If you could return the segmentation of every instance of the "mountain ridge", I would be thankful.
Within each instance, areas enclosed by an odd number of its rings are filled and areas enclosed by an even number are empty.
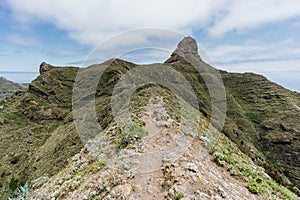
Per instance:
[[[25,88],[29,85],[27,84],[23,84],[15,83],[4,78],[5,77],[0,77],[0,100],[7,98],[11,96],[16,92],[20,90],[26,89]]]
[[[28,90],[18,93],[8,102],[0,102],[4,109],[0,110],[0,117],[5,119],[0,132],[2,150],[1,169],[1,186],[6,195],[11,195],[13,191],[26,182],[32,183],[31,197],[39,199],[44,194],[43,198],[50,198],[67,199],[69,192],[76,194],[81,183],[87,188],[81,192],[89,198],[98,198],[110,195],[111,191],[107,191],[100,185],[93,185],[88,181],[89,173],[95,174],[102,178],[106,170],[110,171],[106,163],[111,159],[102,160],[91,158],[87,150],[88,144],[83,144],[81,139],[76,132],[72,110],[72,95],[74,85],[79,68],[73,67],[51,67],[41,71],[41,75],[30,84]],[[241,180],[250,192],[256,194],[255,198],[269,198],[263,195],[270,194],[282,199],[297,199],[294,195],[279,185],[285,186],[297,193],[299,174],[299,168],[297,164],[299,133],[297,119],[300,103],[300,94],[291,92],[269,81],[262,76],[253,74],[236,74],[220,71],[225,85],[228,111],[225,125],[217,145],[210,151],[211,159],[224,170],[224,174],[228,173],[233,177]],[[88,78],[98,67],[109,65],[102,76],[96,88],[95,97],[95,106],[97,117],[108,139],[115,147],[103,146],[100,155],[108,149],[112,148],[116,152],[130,151],[131,147],[137,148],[143,138],[139,135],[135,136],[115,124],[110,105],[112,95],[114,87],[123,75],[138,66],[133,63],[117,59],[113,59],[102,64],[89,66],[84,72]],[[203,119],[200,130],[195,133],[195,141],[203,144],[210,139],[208,135],[203,135],[207,129],[211,112],[211,99],[206,83],[188,60],[192,58],[198,62],[202,71],[208,73],[209,69],[213,68],[202,61],[195,48],[196,42],[193,38],[187,37],[182,40],[178,48],[164,64],[169,66],[178,71],[190,82],[198,99],[199,112]],[[175,97],[166,89],[158,85],[146,85],[134,94],[131,100],[135,133],[145,129],[145,123],[142,119],[143,113],[148,102],[159,103],[153,97],[164,98],[158,107],[165,107],[165,111],[159,110],[159,116],[154,117],[150,115],[153,120],[158,117],[155,123],[170,126],[169,130],[178,123],[179,107]],[[187,187],[186,194],[178,186],[172,177],[179,178],[174,169],[183,170],[180,162],[172,166],[172,162],[163,165],[162,176],[164,180],[161,184],[152,186],[166,194],[165,198],[179,199],[180,195],[190,196],[194,195],[187,183],[188,177],[177,180]],[[115,188],[116,194],[137,195],[132,188],[136,179],[127,177],[123,174],[119,183],[114,184],[108,179],[108,187]],[[208,199],[214,196],[228,196],[238,198],[238,194],[230,193],[227,184],[220,188],[210,185],[204,191],[200,191],[200,196]],[[114,173],[129,173],[130,169],[121,172],[113,171],[107,178],[112,178]],[[200,162],[195,162],[198,169],[202,167]],[[40,68],[44,68],[49,64],[42,63]],[[88,99],[90,94],[86,94],[82,99]],[[64,184],[64,190],[56,189]],[[193,158],[189,157],[188,162],[192,163]],[[77,194],[76,198],[82,198],[81,194]],[[83,113],[83,117],[87,117],[88,113]],[[214,168],[220,169],[208,161]],[[194,171],[191,166],[186,169]],[[209,178],[204,174],[202,178]],[[71,171],[74,166],[76,171]],[[152,92],[155,96],[151,97]]]

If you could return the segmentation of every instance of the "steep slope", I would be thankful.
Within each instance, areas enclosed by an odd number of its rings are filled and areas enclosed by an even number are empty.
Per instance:
[[[226,122],[223,131],[240,149],[250,157],[259,165],[264,167],[272,177],[281,183],[292,188],[299,193],[299,178],[300,172],[299,165],[299,120],[299,93],[287,90],[271,82],[262,76],[251,73],[240,74],[221,71],[222,78],[226,89],[227,105],[227,111]],[[209,72],[213,71],[210,66],[201,61],[197,63],[200,67],[201,77],[198,71],[192,69],[191,64],[185,58],[192,57],[196,52],[195,40],[188,37],[179,43],[178,47],[171,56],[165,63],[170,65],[183,74],[191,83],[198,97],[200,110],[210,116],[211,105],[210,104],[211,98],[203,77]],[[198,60],[198,54],[193,57]],[[283,172],[288,178],[288,179],[281,173]],[[177,52],[182,53],[179,56]],[[182,52],[188,52],[183,55]]]
[[[12,193],[18,186],[26,183],[45,174],[53,175],[63,168],[67,163],[67,159],[76,153],[81,149],[82,145],[73,125],[69,122],[70,118],[68,114],[71,112],[71,96],[73,84],[77,72],[77,68],[58,68],[42,74],[30,84],[27,91],[20,92],[15,95],[8,101],[1,101],[0,104],[4,108],[0,110],[1,125],[0,134],[0,146],[1,150],[0,163],[1,161],[0,170],[1,176],[0,181],[2,199],[7,199],[7,195]]]
[[[55,67],[43,62],[40,67],[40,75],[29,85],[28,90],[20,92],[15,95],[8,101],[0,101],[0,119],[0,146],[1,150],[0,163],[0,172],[1,176],[0,181],[1,192],[0,199],[7,199],[8,196],[12,196],[14,191],[20,186],[46,174],[52,176],[64,168],[68,163],[68,159],[80,151],[83,146],[81,138],[77,133],[75,125],[73,124],[72,105],[72,95],[74,82],[78,71],[77,67]],[[128,70],[128,65],[134,65],[128,62],[115,60],[111,62],[111,66],[103,76],[103,80],[99,83],[98,88],[105,88],[105,90],[98,89],[96,108],[98,116],[104,128],[112,121],[111,111],[109,107],[110,98],[114,82],[107,82],[112,78],[122,71]],[[87,73],[93,73],[93,70],[99,66],[97,64],[86,69]]]
[[[27,84],[20,84],[14,83],[8,80],[3,77],[0,77],[0,100],[4,99],[11,96],[16,92],[25,89],[27,86]]]
[[[292,92],[276,84],[271,82],[262,76],[249,73],[242,74],[223,73],[223,79],[228,90],[234,97],[237,103],[242,109],[247,120],[251,122],[251,129],[247,128],[247,124],[243,122],[239,123],[239,129],[251,135],[250,142],[254,144],[265,156],[267,161],[278,170],[286,175],[299,190],[300,178],[300,170],[299,166],[300,152],[299,140],[300,134],[300,125],[299,120],[300,114],[299,110],[300,100],[300,94],[296,92]],[[246,134],[235,137],[233,134],[232,138],[237,144],[241,144]],[[281,178],[277,179],[284,182]]]
[[[299,146],[298,139],[297,116],[299,112],[299,94],[290,92],[268,81],[263,77],[252,74],[234,74],[221,72],[226,87],[227,107],[227,119],[222,134],[215,129],[209,129],[209,120],[212,115],[212,97],[206,82],[215,83],[212,75],[218,71],[203,62],[197,52],[197,45],[194,39],[189,37],[182,40],[170,58],[163,64],[154,64],[147,67],[154,68],[170,67],[180,73],[191,85],[197,97],[198,106],[183,96],[182,102],[167,88],[157,83],[149,82],[138,88],[130,97],[130,110],[133,123],[126,127],[121,126],[113,116],[112,103],[114,90],[118,91],[117,96],[126,97],[126,88],[118,85],[124,75],[137,68],[135,64],[117,59],[113,59],[101,64],[92,65],[84,69],[72,67],[55,67],[43,62],[40,67],[40,76],[29,85],[29,89],[16,95],[9,101],[0,101],[3,108],[0,112],[1,121],[0,138],[1,157],[0,164],[2,199],[6,199],[18,187],[26,182],[30,185],[30,199],[139,199],[188,199],[192,198],[201,199],[223,198],[234,199],[296,199],[295,194],[279,184],[283,184],[292,189],[297,185],[298,170],[296,160]],[[104,130],[100,131],[89,124],[93,122],[91,110],[76,110],[78,105],[96,103],[90,108],[96,110],[96,119]],[[90,81],[97,78],[99,70],[107,67],[96,86],[94,92],[86,92],[79,87],[94,88]],[[192,118],[194,112],[200,115],[196,123],[184,123],[180,117],[185,111]],[[81,127],[84,133],[79,133],[78,128],[74,122],[79,113],[84,122]],[[251,103],[265,94],[270,94],[272,102],[269,97],[259,105]],[[143,74],[138,74],[132,81],[149,81]],[[175,76],[170,83],[180,90],[183,89]],[[272,96],[281,93],[287,96],[278,101]],[[199,71],[187,60],[192,60],[199,64]],[[162,76],[173,76],[161,70]],[[271,127],[273,131],[265,132],[265,127]],[[80,69],[81,79],[75,79]],[[291,160],[283,159],[288,153]],[[147,173],[143,173],[142,169],[151,170]],[[268,147],[275,149],[277,153],[272,152]],[[283,171],[278,167],[288,166]],[[284,118],[279,118],[285,110]],[[187,110],[181,110],[184,104]],[[183,124],[185,129],[179,129]]]

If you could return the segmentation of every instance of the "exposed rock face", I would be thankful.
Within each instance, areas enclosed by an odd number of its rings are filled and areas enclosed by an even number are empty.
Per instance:
[[[191,37],[186,37],[182,40],[181,40],[177,46],[177,48],[174,52],[174,53],[181,54],[189,54],[198,55],[198,49],[196,41]]]
[[[191,37],[186,37],[182,40],[181,40],[177,46],[176,50],[172,53],[171,57],[174,56],[180,56],[186,58],[191,58],[196,59],[202,61],[198,53],[198,49],[196,40]]]
[[[55,67],[45,62],[42,62],[40,66],[39,72],[41,73],[39,74],[43,74],[45,72],[50,70],[54,68]]]

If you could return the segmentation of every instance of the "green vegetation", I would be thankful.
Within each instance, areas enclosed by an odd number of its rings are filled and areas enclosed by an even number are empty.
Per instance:
[[[282,186],[279,185],[267,175],[264,168],[258,167],[254,164],[252,160],[238,149],[237,146],[226,138],[226,136],[222,135],[219,140],[219,141],[213,150],[212,153],[214,160],[219,166],[223,167],[233,176],[239,179],[246,181],[249,191],[255,194],[267,194],[272,193],[273,190],[280,194],[280,198],[295,199],[294,195],[288,190]]]
[[[119,134],[117,134],[115,143],[117,147],[122,149],[125,148],[126,148],[140,139],[146,134],[144,127],[139,124],[135,123],[120,129]]]
[[[10,161],[11,164],[16,164],[20,159],[20,155],[15,155],[17,156],[13,156]]]
[[[226,87],[227,107],[227,118],[220,141],[211,152],[217,164],[227,169],[231,175],[246,182],[250,192],[258,194],[267,194],[274,191],[280,193],[280,198],[293,199],[292,192],[278,184],[283,185],[290,189],[299,184],[300,176],[300,165],[297,159],[300,151],[299,139],[299,112],[296,108],[300,106],[300,94],[289,91],[269,81],[262,76],[251,74],[240,74],[221,72]],[[13,194],[17,188],[45,174],[52,176],[58,173],[68,165],[68,159],[79,152],[84,147],[73,123],[72,102],[73,88],[78,69],[74,67],[61,68],[57,67],[42,74],[29,85],[28,89],[15,94],[8,100],[1,100],[1,90],[0,95],[0,190],[4,192],[0,199],[6,199]],[[180,107],[177,97],[164,87],[151,83],[140,88],[130,97],[130,110],[133,123],[122,127],[116,127],[109,137],[119,149],[128,148],[146,134],[142,114],[151,96],[163,96],[164,105],[169,116],[176,122],[180,122]],[[113,125],[114,121],[111,109],[111,98],[114,88],[118,81],[127,71],[136,66],[132,63],[115,59],[103,74],[96,88],[96,102],[95,107],[98,120],[103,130]],[[205,119],[209,119],[211,114],[211,100],[205,82],[198,72],[191,64],[180,58],[173,56],[164,63],[182,74],[191,85],[197,97],[199,109]],[[99,163],[93,164],[85,171],[75,171],[72,178],[76,179],[82,177],[87,173],[95,173],[105,165],[105,159]],[[95,71],[102,65],[94,65],[85,69],[86,77],[90,75],[96,76]],[[166,181],[161,184],[163,189],[167,189],[172,185],[168,180],[168,171],[164,172]],[[79,94],[82,101],[87,101],[94,94]],[[201,62],[201,69],[205,72],[210,66]],[[199,136],[208,127],[207,123],[201,127]],[[82,113],[83,117],[89,117],[90,112]],[[178,194],[177,199],[183,198],[183,194]],[[80,84],[90,80],[85,78]],[[179,86],[178,90],[185,90]]]
[[[27,200],[28,198],[29,191],[29,187],[26,183],[24,186],[20,186],[15,192],[15,195],[16,197],[11,198],[9,196],[8,200]]]
[[[183,194],[179,193],[176,198],[178,200],[182,199],[184,196]]]
[[[67,114],[71,112],[71,95],[68,102],[63,103],[56,99],[67,99],[64,94],[72,94],[72,84],[65,84],[55,85],[59,79],[62,84],[76,77],[76,68],[65,69],[57,69],[50,73],[45,73],[35,80],[27,90],[16,93],[10,100],[1,101],[0,116],[0,171],[1,175],[0,180],[0,190],[4,192],[0,197],[0,199],[6,199],[10,196],[13,196],[16,189],[28,182],[46,173],[51,175],[56,173],[68,163],[68,158],[76,153],[81,149],[82,145],[78,136],[75,131],[75,127],[64,123],[64,119]],[[38,86],[43,85],[42,91],[34,90],[33,85]],[[47,91],[50,96],[40,96]],[[48,84],[43,81],[49,80]],[[73,71],[73,73],[67,73]]]
[[[245,115],[248,117],[249,121],[250,120],[257,124],[263,123],[261,122],[263,121],[260,116],[261,115],[258,115],[251,113],[249,113]]]
[[[271,82],[262,76],[250,73],[241,74],[235,73],[222,73],[223,78],[227,91],[228,100],[227,105],[228,109],[227,114],[227,122],[224,128],[225,134],[246,154],[259,165],[265,168],[267,172],[278,182],[292,189],[293,186],[287,181],[287,177],[295,185],[299,186],[300,166],[297,161],[298,154],[300,147],[297,143],[299,136],[300,124],[298,123],[299,115],[296,106],[300,104],[300,94],[287,90],[276,84]]]

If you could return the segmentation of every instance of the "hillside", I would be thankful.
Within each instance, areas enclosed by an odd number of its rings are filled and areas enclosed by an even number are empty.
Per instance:
[[[150,72],[143,74],[135,63],[114,59],[82,69],[74,67],[55,67],[45,63],[40,65],[40,75],[30,84],[28,90],[16,93],[9,101],[0,101],[0,127],[0,175],[1,200],[14,196],[13,192],[26,183],[29,185],[29,199],[221,199],[297,199],[300,177],[299,154],[299,136],[300,94],[287,90],[259,75],[249,73],[239,74],[220,71],[225,85],[227,112],[224,128],[220,132],[216,123],[209,120],[213,115],[213,110],[220,111],[220,107],[213,108],[212,102],[217,101],[209,92],[211,86],[207,86],[207,79],[214,83],[213,76],[216,70],[202,61],[197,52],[197,45],[194,39],[188,37],[183,39],[169,59],[163,64],[154,64],[145,66]],[[197,102],[191,101],[190,94],[183,85],[179,77],[163,69],[170,69],[177,71],[187,80],[195,93]],[[171,86],[182,95],[180,99],[167,87],[150,79],[156,77],[171,77]],[[85,92],[82,88],[93,88],[92,82],[101,68],[105,70],[93,93]],[[129,96],[129,105],[122,104],[121,99],[126,99],[130,86],[144,83]],[[127,82],[120,78],[133,71],[137,73]],[[121,112],[126,105],[130,111],[131,121]],[[189,61],[199,64],[202,77]],[[101,124],[102,130],[94,126],[95,122]],[[96,120],[92,119],[95,108]],[[78,71],[82,77],[78,80]]]
[[[27,84],[20,84],[14,83],[8,80],[3,77],[0,77],[0,100],[4,99],[11,96],[16,92],[20,90],[24,89],[29,85]]]

